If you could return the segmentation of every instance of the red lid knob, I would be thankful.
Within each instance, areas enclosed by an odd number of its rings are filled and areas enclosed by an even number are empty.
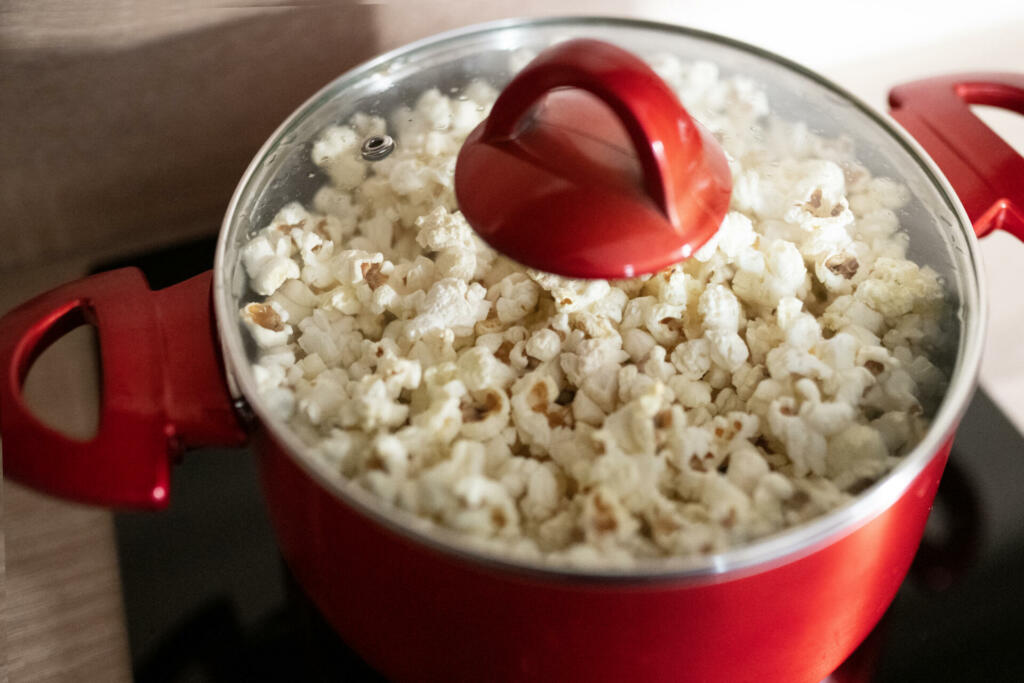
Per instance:
[[[459,155],[455,172],[455,189],[460,208],[471,226],[495,249],[528,266],[568,276],[590,278],[620,278],[653,272],[690,256],[716,232],[728,208],[732,183],[726,157],[715,139],[689,116],[669,87],[639,58],[613,45],[594,40],[580,39],[559,44],[542,53],[511,81],[498,98],[488,118],[469,135]]]

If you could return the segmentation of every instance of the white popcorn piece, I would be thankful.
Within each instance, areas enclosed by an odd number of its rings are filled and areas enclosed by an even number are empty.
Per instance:
[[[350,236],[355,232],[360,212],[359,207],[353,203],[352,193],[326,185],[317,191],[313,199],[313,208],[327,219],[323,225],[323,229],[327,234],[327,238],[337,245],[345,238]]]
[[[356,131],[347,126],[332,126],[325,130],[314,144],[312,150],[312,161],[326,171],[335,185],[346,189],[353,188],[360,184],[366,174],[366,163],[361,158],[360,149],[363,139]]]
[[[911,262],[884,257],[876,260],[870,278],[859,285],[854,296],[889,319],[905,315],[918,308],[931,306],[942,300],[942,289],[936,275],[929,268],[922,269]]]
[[[387,387],[383,380],[368,375],[359,382],[359,386],[351,391],[351,402],[347,404],[354,414],[356,423],[365,431],[370,432],[383,427],[396,427],[402,425],[408,417],[409,410],[407,406],[393,401],[388,394]]]
[[[272,303],[250,303],[243,307],[241,313],[241,318],[255,341],[261,348],[273,348],[287,343],[293,331],[291,325],[286,324],[291,315],[279,304]]]
[[[640,366],[645,375],[655,380],[662,382],[666,381],[677,374],[676,369],[666,358],[667,353],[664,347],[660,346],[654,347]]]
[[[731,453],[726,474],[727,479],[735,486],[749,495],[753,495],[756,486],[763,477],[770,472],[770,466],[755,448],[748,446],[736,449]]]
[[[854,417],[854,409],[849,403],[841,402],[823,402],[817,386],[811,379],[804,378],[797,381],[794,386],[797,394],[803,399],[800,409],[800,416],[808,427],[827,437],[839,432],[850,424]]]
[[[543,289],[549,292],[555,304],[556,310],[560,312],[570,313],[584,309],[609,294],[611,287],[607,281],[601,280],[578,280],[566,278],[556,275],[533,270],[526,270],[527,274]]]
[[[819,341],[816,345],[816,355],[836,371],[847,370],[864,363],[859,360],[865,347],[861,346],[858,339],[847,333],[841,332],[829,339]]]
[[[765,270],[761,274],[748,270],[739,270],[733,281],[733,290],[738,297],[746,302],[763,306],[772,306],[775,302],[784,297],[797,295],[803,287],[806,277],[806,270],[802,256],[793,243],[776,238],[769,246],[765,254]]]
[[[587,339],[580,343],[573,352],[563,352],[560,357],[560,364],[572,384],[576,386],[582,386],[588,378],[592,378],[598,375],[610,372],[617,373],[617,368],[629,356],[621,348],[619,343],[614,338],[602,338],[598,339]]]
[[[647,332],[640,329],[634,328],[625,331],[622,335],[622,343],[623,349],[629,356],[630,360],[634,363],[638,363],[643,361],[657,344],[654,338]]]
[[[773,400],[768,412],[768,424],[773,434],[784,443],[787,455],[792,464],[795,476],[802,477],[811,474],[823,476],[826,470],[826,441],[823,435],[809,426],[802,417],[798,415],[795,402],[791,397]]]
[[[918,420],[905,412],[899,411],[893,411],[885,413],[876,419],[871,421],[870,426],[880,434],[889,453],[901,454],[907,446],[911,446],[920,437]]]
[[[721,333],[735,333],[739,331],[739,325],[742,314],[741,306],[735,295],[727,287],[720,285],[714,285],[707,288],[701,296],[699,303],[699,311],[703,317],[705,329]]]
[[[297,401],[297,409],[314,425],[323,425],[336,424],[340,416],[339,409],[344,401],[349,399],[347,387],[348,379],[344,371],[336,370],[320,372],[305,385],[300,385],[296,393]]]
[[[534,372],[525,375],[512,386],[511,408],[512,420],[523,443],[529,446],[542,449],[547,448],[551,443],[553,430],[571,426],[571,411],[566,407],[556,403],[560,392],[554,381],[545,374]]]
[[[703,337],[679,344],[672,353],[672,361],[681,375],[691,380],[698,380],[711,368],[711,346],[709,340]]]
[[[543,328],[533,333],[525,346],[526,353],[531,357],[543,362],[552,360],[558,356],[561,350],[561,340],[555,331],[547,328]]]
[[[430,331],[451,330],[457,337],[472,334],[475,323],[486,318],[491,305],[485,298],[486,292],[478,283],[468,284],[464,281],[451,278],[445,278],[434,283],[417,309],[417,316],[406,323],[405,334],[410,339],[420,339]]]
[[[485,441],[495,438],[508,426],[510,419],[511,404],[507,394],[501,389],[489,388],[474,392],[471,396],[463,399],[462,407],[462,423],[459,434],[464,438],[476,441]]]
[[[719,368],[732,372],[739,368],[749,357],[749,351],[743,340],[737,333],[713,330],[706,333],[710,348],[710,357],[713,364]]]
[[[875,480],[889,468],[888,457],[889,453],[882,435],[876,430],[866,425],[854,424],[829,440],[827,475],[840,490]]]
[[[725,477],[716,473],[707,478],[706,485],[702,493],[701,500],[707,507],[710,519],[728,529],[744,522],[750,511],[751,503],[749,497],[741,489],[734,485]]]
[[[834,374],[832,368],[811,353],[784,344],[771,350],[767,355],[765,365],[772,378],[777,379],[785,379],[795,375],[805,376],[828,381]]]
[[[288,313],[289,320],[300,321],[310,317],[322,301],[321,297],[310,289],[310,285],[299,279],[290,279],[285,281],[277,291],[267,299],[267,303],[278,306]]]
[[[638,522],[607,487],[597,487],[583,497],[583,510],[580,516],[580,523],[588,540],[598,544],[604,543],[611,539],[621,540],[633,534],[638,526]]]
[[[784,333],[776,324],[766,319],[756,318],[749,321],[744,333],[752,363],[763,364],[769,351],[776,347],[784,338]]]
[[[437,207],[432,212],[417,219],[415,224],[418,231],[416,237],[417,242],[425,249],[431,251],[439,251],[454,247],[461,247],[469,249],[473,248],[473,235],[472,230],[460,212],[451,213],[443,207]]]
[[[708,383],[686,378],[685,376],[680,375],[669,379],[668,386],[674,393],[677,401],[686,408],[695,408],[709,404],[711,400],[711,387]]]
[[[738,399],[745,402],[750,399],[756,388],[765,377],[767,373],[763,365],[752,365],[749,363],[743,363],[733,371],[732,378],[732,383]]]
[[[465,350],[459,356],[457,365],[459,378],[470,391],[481,391],[491,388],[504,389],[515,379],[515,375],[507,365],[501,363],[492,353],[483,347],[477,346]]]
[[[488,294],[494,293],[496,313],[499,321],[504,324],[512,323],[520,320],[536,308],[541,290],[537,284],[523,273],[511,273],[491,288]]]
[[[427,291],[435,280],[435,265],[433,261],[421,255],[412,260],[404,260],[396,265],[389,282],[400,294],[407,294],[418,291]]]
[[[251,240],[241,250],[241,258],[252,287],[257,293],[266,296],[272,294],[288,279],[298,278],[300,273],[299,265],[291,259],[293,246],[290,240],[273,238],[271,229]],[[267,232],[271,232],[268,237]]]
[[[572,410],[574,421],[578,423],[586,423],[595,426],[600,426],[606,418],[606,414],[596,402],[590,398],[587,392],[583,391],[577,391],[574,395],[572,403]]]
[[[456,436],[462,427],[461,395],[457,392],[453,392],[435,398],[426,409],[411,417],[412,425],[417,427],[433,441],[441,443],[450,443]]]

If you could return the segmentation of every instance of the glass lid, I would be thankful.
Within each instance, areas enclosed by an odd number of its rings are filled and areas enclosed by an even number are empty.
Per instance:
[[[722,37],[672,26],[616,19],[567,18],[500,22],[449,33],[401,48],[343,74],[300,107],[261,149],[234,193],[218,245],[214,299],[229,375],[263,424],[323,486],[380,523],[452,553],[523,570],[611,578],[691,577],[765,565],[812,550],[865,522],[896,500],[951,433],[975,383],[983,318],[973,231],[951,189],[922,151],[891,122],[820,76],[767,52]],[[733,177],[730,209],[717,234],[690,258],[652,277],[607,282],[566,280],[525,269],[485,248],[460,216],[453,180],[458,149],[515,74],[550,46],[579,37],[609,42],[645,60],[724,150]]]

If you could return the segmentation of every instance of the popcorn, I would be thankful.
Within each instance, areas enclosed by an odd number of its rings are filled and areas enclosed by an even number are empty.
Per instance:
[[[883,440],[887,449],[891,453],[901,453],[904,447],[917,438],[918,427],[913,418],[906,413],[899,411],[892,411],[883,414],[869,424],[877,431]]]
[[[794,243],[778,239],[772,242],[764,253],[765,267],[763,273],[752,270],[739,270],[732,283],[735,294],[744,301],[763,306],[772,306],[780,298],[797,295],[805,283],[806,271],[802,256]]]
[[[702,337],[678,345],[672,353],[672,362],[682,376],[692,380],[700,379],[711,367],[711,346],[708,339]]]
[[[749,358],[749,352],[741,337],[735,333],[725,333],[715,330],[707,332],[706,337],[710,345],[710,357],[713,364],[732,373],[738,368]]]
[[[583,340],[573,352],[563,352],[560,358],[560,364],[570,382],[577,386],[582,386],[586,381],[602,374],[617,372],[618,366],[629,357],[621,348],[617,340],[605,338]]]
[[[827,474],[839,489],[846,489],[864,482],[871,482],[875,480],[888,469],[888,450],[881,434],[870,426],[855,424],[837,434],[829,441],[828,452]]]
[[[648,332],[636,328],[624,331],[622,337],[623,350],[629,355],[630,359],[633,363],[638,363],[644,360],[650,352],[657,344],[655,340]]]
[[[523,273],[511,273],[490,289],[496,293],[495,309],[500,323],[512,323],[520,320],[530,312],[536,309],[540,292],[539,286]]]
[[[789,396],[772,401],[768,411],[768,424],[771,431],[784,445],[794,473],[798,477],[806,477],[809,473],[820,476],[825,474],[826,440],[821,433],[811,428],[797,412],[794,399]]]
[[[268,229],[244,246],[241,250],[241,259],[252,287],[257,293],[265,296],[272,294],[287,280],[299,277],[300,271],[298,264],[291,259],[293,247],[290,241],[273,236],[272,227]]]
[[[360,212],[359,207],[353,203],[352,196],[350,192],[325,185],[317,191],[313,199],[313,208],[318,212],[325,215],[324,230],[327,234],[327,238],[337,245],[343,239],[350,236],[355,232]]]
[[[529,476],[525,497],[522,503],[522,508],[526,517],[533,520],[546,520],[553,515],[561,503],[563,493],[559,484],[556,468],[550,465],[541,465],[534,468]]]
[[[490,308],[490,303],[485,300],[486,291],[477,283],[468,285],[465,281],[449,278],[445,278],[434,283],[417,309],[418,315],[409,321],[405,329],[406,336],[410,339],[419,339],[431,331],[450,330],[457,336],[465,336],[471,334],[475,323],[485,318]]]
[[[721,285],[714,285],[707,288],[701,296],[699,302],[699,311],[703,317],[705,329],[721,333],[736,333],[739,329],[739,324],[742,313],[740,305],[735,295],[725,287]]]
[[[544,449],[551,443],[553,430],[562,427],[571,426],[571,412],[564,406],[556,403],[560,392],[552,379],[545,375],[534,372],[522,377],[512,388],[511,409],[513,421],[520,439],[528,446]]]
[[[936,274],[930,268],[921,268],[910,261],[881,257],[874,264],[870,277],[857,288],[855,297],[888,318],[893,318],[905,315],[912,311],[938,307],[943,299],[941,287]]]
[[[749,495],[753,494],[755,488],[762,477],[770,472],[770,466],[760,454],[752,447],[748,446],[737,449],[731,453],[726,475],[729,482]]]
[[[285,323],[290,318],[289,313],[280,305],[272,302],[263,304],[257,303],[251,303],[243,307],[241,317],[250,333],[260,347],[270,348],[286,344],[292,333],[292,326]]]
[[[291,279],[284,282],[282,286],[272,295],[265,302],[286,312],[289,320],[303,320],[309,317],[320,304],[321,298],[312,291],[306,283],[297,279]]]
[[[503,389],[513,381],[515,375],[508,366],[497,360],[494,355],[485,348],[477,346],[463,351],[460,355],[457,365],[459,377],[470,391],[481,391],[492,388]]]
[[[611,285],[605,280],[576,280],[534,270],[526,270],[527,274],[543,289],[549,292],[558,311],[569,313],[584,309],[605,296],[611,291]]]
[[[471,248],[473,244],[473,231],[459,212],[452,213],[443,207],[437,207],[430,213],[417,219],[415,224],[418,229],[416,240],[423,248],[429,251],[441,251],[448,248],[459,247]]]
[[[677,401],[683,406],[687,408],[695,408],[699,406],[708,405],[711,401],[711,388],[708,383],[691,380],[681,375],[669,379],[668,387],[674,392]]]
[[[584,495],[580,522],[587,540],[598,545],[605,543],[610,539],[625,539],[634,533],[639,523],[607,487],[601,486]]]
[[[339,409],[344,401],[349,399],[347,388],[348,382],[344,371],[335,369],[330,371],[326,370],[316,374],[311,381],[298,385],[296,393],[297,403],[297,408],[313,425],[334,424],[338,421]]]
[[[544,362],[552,360],[559,355],[561,348],[561,341],[557,333],[553,330],[545,328],[533,333],[530,338],[525,347],[526,353],[533,358]]]
[[[363,378],[352,393],[351,400],[346,406],[354,416],[354,420],[345,420],[348,427],[355,423],[365,432],[372,432],[383,427],[396,427],[405,422],[409,410],[408,406],[393,401],[388,395],[386,384],[379,378],[369,376]]]
[[[240,258],[257,300],[243,304],[238,315],[259,356],[251,369],[260,395],[324,464],[393,505],[512,558],[539,558],[576,565],[628,566],[638,558],[711,553],[780,531],[840,506],[886,473],[921,438],[947,381],[931,352],[942,346],[944,285],[934,271],[910,262],[897,211],[909,201],[909,190],[893,180],[875,177],[854,159],[851,140],[823,138],[803,125],[768,116],[768,99],[751,79],[721,76],[716,65],[658,56],[653,65],[725,147],[734,182],[731,206],[716,234],[689,259],[649,276],[613,281],[571,279],[527,269],[491,249],[470,228],[454,200],[453,165],[465,136],[483,119],[498,93],[480,80],[469,83],[457,97],[430,88],[387,120],[362,114],[324,130],[311,155],[329,179],[307,206],[289,202],[241,248]],[[390,157],[367,164],[358,151],[363,139],[389,130],[400,142]]]
[[[366,164],[359,155],[362,139],[357,132],[348,126],[331,126],[324,131],[321,136],[314,144],[312,150],[312,160],[327,172],[334,184],[340,188],[350,189],[359,185],[366,173]]]

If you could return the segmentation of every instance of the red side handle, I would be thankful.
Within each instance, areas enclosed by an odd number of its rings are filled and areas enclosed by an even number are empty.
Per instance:
[[[931,78],[898,86],[891,90],[889,100],[892,115],[929,153],[952,184],[972,221],[979,237],[997,229],[1007,230],[1024,241],[1024,158],[970,111],[969,104],[994,106],[1024,114],[1024,74],[996,73],[975,73]]]
[[[58,287],[18,307],[0,319],[0,433],[2,437],[5,474],[39,490],[73,500],[104,505],[162,509],[168,502],[170,463],[185,447],[201,445],[240,445],[246,440],[226,385],[211,311],[211,275],[210,271],[167,289],[151,291],[139,270],[128,268],[100,274]],[[25,404],[21,390],[33,362],[53,342],[81,324],[91,324],[97,329],[102,369],[102,394],[98,433],[89,441],[74,440],[41,423]]]

